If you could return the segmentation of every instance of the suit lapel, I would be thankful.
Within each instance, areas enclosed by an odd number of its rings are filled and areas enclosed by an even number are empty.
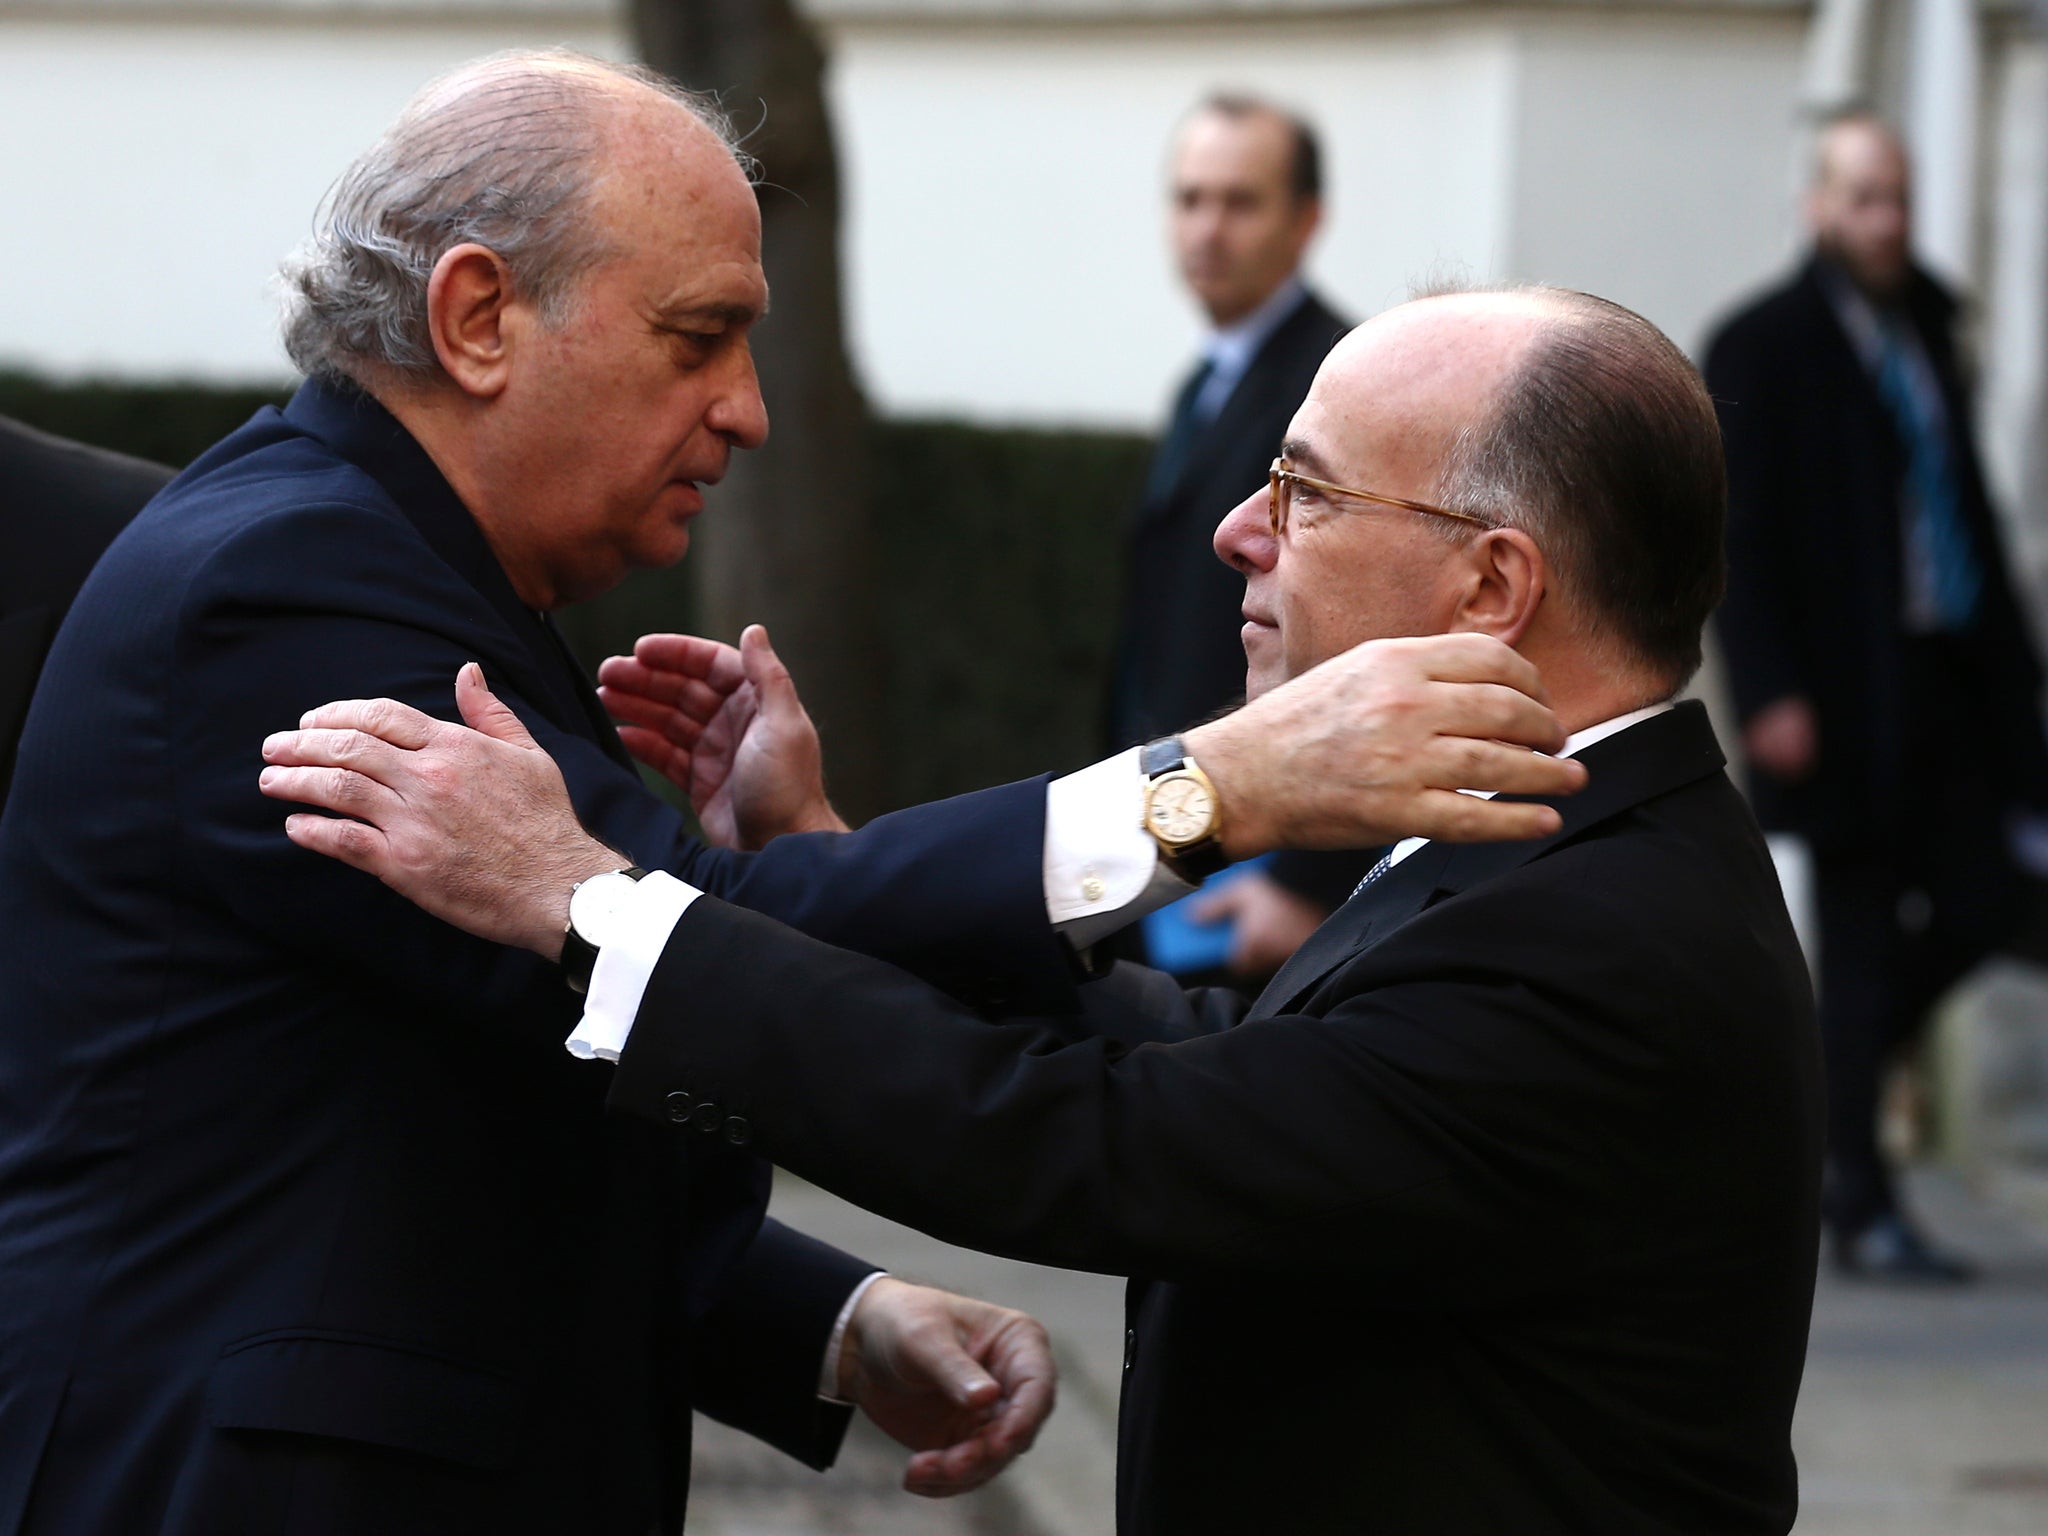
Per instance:
[[[1430,902],[1455,845],[1434,842],[1423,845],[1343,904],[1278,971],[1253,1007],[1254,1015],[1284,1011],[1284,1005],[1350,955],[1374,942],[1376,935],[1398,928]]]
[[[1725,764],[1703,704],[1689,701],[1594,744],[1579,755],[1590,773],[1586,789],[1568,798],[1502,796],[1556,805],[1564,824],[1557,833],[1538,840],[1468,844],[1429,843],[1342,906],[1282,968],[1251,1010],[1251,1018],[1286,1012],[1324,978],[1354,956],[1374,946],[1426,908],[1523,865],[1597,825],[1655,797],[1721,771]]]

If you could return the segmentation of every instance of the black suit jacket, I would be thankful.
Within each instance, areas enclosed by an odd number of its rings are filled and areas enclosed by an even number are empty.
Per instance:
[[[1244,1532],[1611,1536],[1787,1531],[1797,1502],[1789,1430],[1804,1355],[1816,1251],[1820,1131],[1818,1056],[1806,973],[1761,835],[1724,772],[1704,711],[1691,703],[1587,749],[1590,788],[1561,804],[1564,831],[1542,843],[1425,847],[1333,916],[1250,1008],[1228,991],[1188,992],[1130,966],[1087,988],[1083,1017],[983,1024],[910,978],[707,899],[685,913],[656,971],[626,1050],[613,1100],[653,1117],[699,1093],[744,1109],[767,1156],[857,1202],[946,1239],[1035,1261],[1132,1275],[1119,1471],[1119,1528],[1130,1536],[1240,1536]]]
[[[73,597],[102,550],[173,473],[160,465],[61,439],[0,416],[0,805],[6,800],[15,751],[30,698],[47,649]]]
[[[1808,697],[1817,712],[1821,751],[1815,774],[1795,787],[1756,773],[1750,786],[1764,826],[1802,833],[1824,851],[1885,848],[1926,808],[1910,781],[1909,747],[1924,724],[1912,718],[1903,621],[1900,488],[1908,460],[1899,432],[1829,298],[1816,260],[1727,320],[1710,342],[1705,373],[1720,414],[1730,474],[1729,588],[1718,622],[1738,711],[1745,718],[1788,694]],[[1964,518],[1986,578],[1974,628],[1956,643],[1967,671],[1981,682],[1976,739],[1966,745],[1992,782],[2037,801],[2048,794],[2048,767],[2038,715],[2040,665],[2016,602],[1971,429],[1972,405],[1954,350],[1955,302],[1932,278],[1915,272],[1904,305],[1940,381],[1952,436]]]
[[[748,857],[707,850],[645,789],[551,625],[521,605],[476,525],[420,447],[367,396],[313,383],[197,460],[113,545],[76,600],[31,708],[0,853],[0,1532],[197,1535],[344,1531],[645,1535],[681,1524],[693,1406],[734,1422],[819,1465],[831,1460],[845,1418],[814,1395],[822,1350],[844,1296],[867,1267],[762,1220],[768,1178],[739,1117],[716,1116],[683,1135],[603,1114],[611,1070],[563,1051],[579,1007],[549,964],[459,935],[354,871],[294,848],[256,784],[261,739],[327,698],[389,694],[451,718],[453,673],[473,658],[560,765],[584,822],[633,858],[936,975],[971,966],[1059,1000],[1073,985],[1043,911],[1041,785],[1025,785]]]
[[[1241,637],[1244,578],[1217,557],[1211,540],[1224,515],[1265,482],[1287,428],[1327,354],[1352,325],[1310,291],[1268,337],[1214,420],[1200,434],[1171,485],[1161,494],[1145,496],[1134,510],[1126,537],[1124,590],[1111,696],[1111,741],[1118,748],[1182,730],[1243,699],[1246,663]],[[1325,906],[1337,906],[1372,862],[1372,856],[1286,852],[1271,861],[1271,876]]]

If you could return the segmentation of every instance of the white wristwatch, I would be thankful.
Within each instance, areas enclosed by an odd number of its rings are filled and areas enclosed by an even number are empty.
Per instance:
[[[572,888],[560,962],[568,987],[579,995],[587,994],[599,950],[615,935],[620,913],[636,885],[648,872],[636,866],[595,876],[578,883]]]

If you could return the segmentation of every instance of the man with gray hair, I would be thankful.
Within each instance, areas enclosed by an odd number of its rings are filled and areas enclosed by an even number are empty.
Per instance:
[[[727,1419],[819,1466],[831,1461],[852,1401],[913,1449],[906,1482],[927,1494],[974,1486],[1026,1446],[1052,1401],[1044,1333],[1023,1315],[911,1285],[762,1220],[768,1181],[748,1103],[700,1082],[653,1126],[604,1115],[605,1073],[563,1053],[619,881],[587,893],[560,966],[456,934],[364,879],[292,846],[253,779],[261,739],[323,698],[379,693],[447,714],[456,667],[477,660],[565,772],[581,821],[637,862],[950,985],[1055,1008],[1072,997],[1075,968],[1048,901],[1049,791],[1033,782],[748,855],[705,847],[646,788],[547,614],[683,553],[707,486],[768,431],[747,340],[767,301],[753,191],[715,114],[640,72],[561,55],[485,60],[430,86],[338,186],[312,246],[291,267],[290,345],[309,382],[197,460],[108,552],[58,636],[26,726],[0,854],[0,1533],[441,1533],[640,1536],[681,1526],[692,1409]],[[1463,651],[1475,687],[1423,712],[1457,727],[1427,776],[1341,774],[1292,802],[1335,839],[1373,840],[1346,802],[1420,798],[1448,829],[1542,829],[1546,808],[1482,805],[1451,793],[1473,751],[1498,757],[1500,789],[1554,787],[1556,764],[1491,739],[1555,745],[1556,725],[1513,655]],[[1213,738],[1218,785],[1255,799],[1277,760],[1262,732]],[[782,677],[758,634],[746,666],[763,688]],[[1303,721],[1343,719],[1329,691],[1300,706]],[[1076,910],[1128,904],[1129,891],[1071,902]],[[1342,763],[1384,761],[1360,740]]]

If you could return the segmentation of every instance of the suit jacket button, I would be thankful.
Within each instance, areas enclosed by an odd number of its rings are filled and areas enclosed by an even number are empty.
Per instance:
[[[1127,1329],[1124,1344],[1123,1370],[1128,1371],[1133,1368],[1137,1344],[1137,1337],[1135,1329]]]
[[[665,1097],[666,1114],[669,1121],[678,1124],[688,1124],[691,1119],[693,1104],[692,1096],[688,1092],[678,1091],[668,1093]]]
[[[745,1118],[736,1115],[726,1118],[723,1126],[724,1140],[735,1147],[744,1146],[751,1141],[751,1125]]]
[[[723,1122],[724,1117],[722,1109],[712,1101],[707,1100],[696,1103],[692,1116],[692,1122],[699,1131],[707,1133],[716,1133]]]

